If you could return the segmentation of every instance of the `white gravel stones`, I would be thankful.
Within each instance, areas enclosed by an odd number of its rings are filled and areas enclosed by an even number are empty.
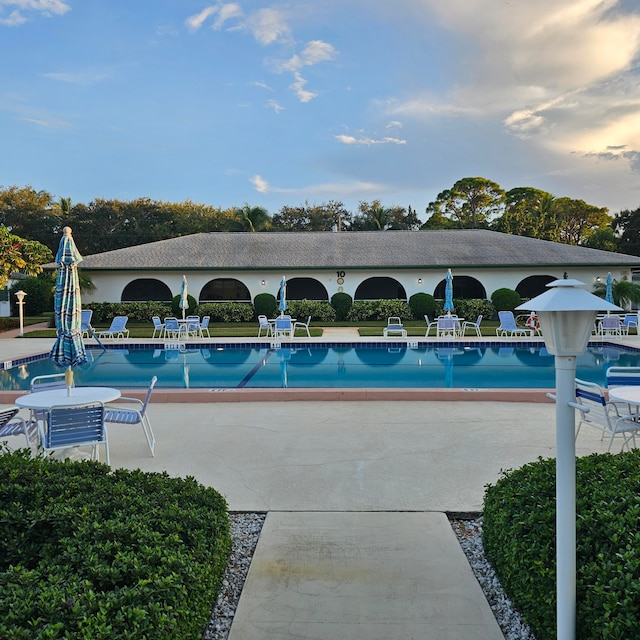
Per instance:
[[[229,515],[233,542],[232,549],[226,569],[220,594],[214,606],[210,620],[203,636],[203,640],[227,640],[229,632],[265,518],[265,513],[234,513]],[[534,636],[504,592],[494,570],[485,557],[481,536],[482,530],[482,517],[472,520],[452,520],[451,525],[494,614],[506,640],[536,640]]]

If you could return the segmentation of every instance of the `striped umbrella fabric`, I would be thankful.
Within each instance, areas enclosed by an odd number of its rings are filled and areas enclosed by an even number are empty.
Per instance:
[[[88,361],[82,338],[81,327],[81,300],[77,267],[82,258],[76,247],[69,227],[65,227],[55,260],[58,264],[58,268],[54,296],[54,309],[57,337],[51,350],[50,357],[53,362],[59,366],[68,368],[80,365]]]
[[[287,310],[286,289],[286,279],[283,274],[280,284],[279,293],[279,305],[278,307],[282,314]]]
[[[445,292],[444,311],[449,313],[454,310],[453,301],[453,278],[452,274],[451,269],[448,269],[445,281]]]
[[[185,275],[183,275],[180,304],[179,305],[182,310],[182,315],[183,321],[185,318],[186,311],[189,307],[188,294],[188,286],[187,279]]]
[[[613,284],[612,275],[609,271],[606,281],[606,285],[605,300],[610,303],[614,304],[613,293]]]

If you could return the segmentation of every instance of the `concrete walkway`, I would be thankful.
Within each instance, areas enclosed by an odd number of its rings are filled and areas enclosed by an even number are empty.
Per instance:
[[[151,458],[141,429],[119,425],[108,427],[112,467],[168,472],[172,476],[191,476],[224,494],[232,511],[262,511],[268,513],[231,630],[230,640],[276,639],[333,640],[390,640],[415,638],[439,640],[498,640],[503,637],[444,514],[481,512],[485,485],[497,481],[503,469],[517,468],[538,458],[555,456],[554,404],[518,402],[374,401],[216,402],[212,393],[207,403],[151,403],[150,414],[157,441],[155,458]],[[49,349],[52,340],[10,339],[0,341],[0,361]],[[577,455],[607,451],[596,430],[583,429],[577,443]]]

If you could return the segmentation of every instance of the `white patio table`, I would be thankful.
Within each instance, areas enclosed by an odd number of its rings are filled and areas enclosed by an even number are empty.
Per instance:
[[[640,407],[640,386],[630,385],[622,386],[614,387],[608,391],[609,401],[628,404],[630,413],[631,413],[631,406]],[[635,418],[637,421],[638,415],[636,412]]]
[[[46,391],[31,393],[16,398],[15,405],[20,407],[29,409],[33,411],[45,411],[54,406],[80,406],[97,402],[107,403],[118,399],[122,395],[119,389],[108,387],[72,387],[70,396],[66,388],[53,389]]]

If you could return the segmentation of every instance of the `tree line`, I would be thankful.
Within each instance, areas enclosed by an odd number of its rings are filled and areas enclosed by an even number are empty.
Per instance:
[[[340,200],[318,204],[306,202],[300,206],[284,206],[274,214],[259,206],[244,205],[225,209],[189,201],[172,203],[143,198],[128,201],[96,199],[87,204],[71,202],[69,198],[55,199],[52,194],[26,186],[0,187],[0,244],[12,248],[13,254],[5,251],[4,266],[0,263],[0,274],[32,259],[46,258],[46,247],[51,253],[56,251],[64,226],[72,226],[75,241],[81,254],[86,255],[202,232],[345,231],[426,230],[461,228],[486,229],[564,243],[640,255],[640,209],[622,211],[612,216],[607,209],[591,205],[582,200],[560,197],[532,187],[520,187],[505,191],[496,183],[483,177],[468,177],[457,181],[452,187],[441,192],[425,209],[426,221],[422,222],[412,206],[383,206],[380,200],[361,201],[356,212],[348,211]]]

